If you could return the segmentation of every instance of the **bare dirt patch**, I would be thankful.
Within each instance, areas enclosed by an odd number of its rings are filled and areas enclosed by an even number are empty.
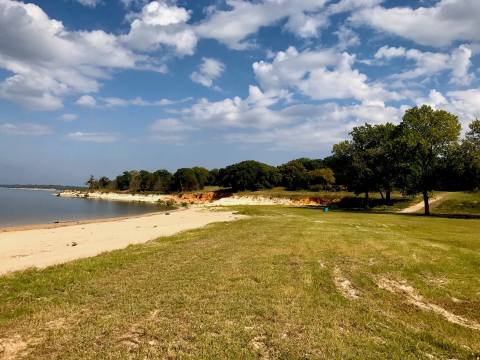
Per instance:
[[[354,300],[359,298],[360,294],[358,290],[354,288],[351,282],[342,275],[340,270],[337,268],[335,268],[333,273],[333,277],[335,285],[337,288],[342,294],[346,298]]]
[[[465,327],[476,330],[480,330],[480,324],[476,322],[454,314],[439,306],[431,303],[426,302],[422,296],[416,292],[414,288],[404,282],[399,282],[392,280],[381,278],[377,283],[378,287],[395,294],[403,295],[409,303],[425,311],[431,311],[444,317],[447,321]]]
[[[28,352],[28,345],[19,335],[15,335],[9,338],[0,339],[0,358],[4,360],[10,360],[17,359],[20,357],[25,356]]]
[[[253,349],[259,356],[259,358],[263,360],[267,360],[271,358],[269,349],[267,345],[265,344],[266,338],[266,336],[255,336],[250,342],[250,344]]]
[[[418,203],[406,208],[399,211],[401,213],[415,213],[423,209],[424,209],[424,202],[422,199],[422,201]],[[443,199],[443,196],[439,196],[429,199],[429,204],[431,207],[431,205],[440,201]]]

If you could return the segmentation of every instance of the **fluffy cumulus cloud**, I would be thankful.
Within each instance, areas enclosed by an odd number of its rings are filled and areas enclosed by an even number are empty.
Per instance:
[[[419,105],[426,104],[438,109],[443,109],[457,115],[462,124],[463,130],[467,129],[469,123],[474,120],[480,118],[480,89],[474,89],[450,91],[444,94],[435,89],[432,89],[427,96],[418,98],[416,104]]]
[[[356,58],[346,52],[340,53],[333,49],[297,51],[295,47],[290,47],[284,52],[278,52],[271,62],[266,61],[254,62],[253,67],[256,78],[264,90],[292,89],[300,92],[304,95],[316,100],[337,99],[355,99],[361,101],[384,101],[390,99],[398,99],[400,95],[385,90],[381,84],[370,82],[367,76],[352,67]]]
[[[225,65],[221,61],[211,58],[203,58],[198,70],[194,71],[191,75],[191,79],[195,82],[207,87],[212,87],[216,79],[220,77],[225,70]]]
[[[173,48],[179,55],[189,55],[193,54],[197,41],[196,33],[186,24],[190,17],[189,12],[185,9],[174,5],[170,5],[163,0],[153,1],[145,5],[139,13],[128,15],[131,21],[131,28],[128,34],[121,36],[121,40],[133,49],[144,51],[151,51],[156,50],[162,46],[168,46]]]
[[[224,141],[233,142],[259,144],[265,144],[274,149],[282,149],[308,151],[317,150],[323,147],[326,152],[331,144],[345,139],[349,131],[355,126],[361,125],[367,122],[375,124],[400,121],[402,109],[386,106],[382,104],[362,104],[341,106],[333,102],[320,105],[293,105],[278,111],[277,115],[288,120],[288,126],[280,126],[270,129],[253,132],[231,133],[224,136]]]
[[[259,129],[264,128],[270,128],[284,123],[289,120],[270,108],[288,97],[287,92],[262,92],[257,86],[250,86],[248,97],[243,99],[239,97],[229,98],[220,101],[212,102],[206,99],[202,99],[189,108],[183,111],[183,115],[186,119],[190,119],[199,125],[217,127],[219,126],[240,128],[245,127],[250,127]]]
[[[413,79],[424,76],[431,76],[439,73],[443,71],[451,71],[451,81],[459,84],[468,85],[473,79],[474,75],[469,72],[471,65],[472,50],[466,45],[461,45],[450,53],[442,53],[424,52],[414,49],[408,50],[402,47],[395,47],[383,46],[377,51],[374,57],[377,59],[389,59],[402,57],[415,63],[415,68],[393,76],[399,79]]]
[[[192,31],[184,28],[190,14],[185,10],[156,0],[144,6],[140,13],[131,15],[131,26],[128,33],[120,36],[107,33],[101,30],[89,31],[70,31],[59,21],[52,19],[37,5],[9,0],[1,0],[0,6],[0,67],[14,74],[0,82],[0,97],[20,104],[27,108],[37,110],[54,110],[62,107],[64,96],[80,93],[90,93],[99,91],[102,81],[111,77],[111,70],[134,69],[164,72],[166,67],[156,59],[145,54],[162,46],[171,47],[176,54],[191,54],[196,43],[196,38]]]
[[[253,45],[248,41],[248,37],[258,32],[260,28],[273,25],[283,19],[287,19],[285,29],[301,37],[314,37],[318,36],[318,29],[326,25],[328,22],[321,10],[326,2],[325,0],[298,0],[294,1],[286,0],[266,0],[255,2],[240,0],[227,0],[228,10],[223,10],[213,9],[208,18],[196,26],[196,31],[201,37],[215,39],[235,49],[244,49]]]
[[[479,24],[480,12],[480,0],[439,0],[434,6],[413,8],[407,7],[397,7],[387,8],[380,5],[367,9],[361,10],[351,15],[350,22],[359,25],[368,25],[380,31],[410,39],[422,45],[439,46],[446,46],[456,41],[467,41],[480,42]]]
[[[89,95],[84,95],[77,99],[76,104],[80,106],[89,107],[95,107],[97,102],[96,102],[95,98]]]

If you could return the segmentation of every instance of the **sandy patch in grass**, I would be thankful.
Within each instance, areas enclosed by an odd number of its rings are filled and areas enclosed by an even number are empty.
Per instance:
[[[476,330],[480,330],[480,324],[476,322],[454,314],[439,306],[431,303],[426,302],[422,296],[416,292],[414,288],[403,282],[399,282],[392,280],[381,278],[377,283],[378,287],[395,294],[399,294],[405,296],[408,302],[409,303],[425,311],[431,311],[444,317],[447,321],[465,327]]]
[[[51,228],[4,232],[0,234],[0,274],[25,269],[31,267],[41,268],[78,259],[97,255],[103,252],[124,248],[129,245],[143,243],[160,237],[173,235],[179,232],[205,226],[215,222],[233,221],[245,217],[228,211],[218,211],[214,209],[198,208],[192,208],[186,210],[167,213],[158,213],[137,217],[85,224]]]
[[[399,211],[399,213],[414,213],[419,212],[419,211],[424,209],[424,202],[422,199],[422,201],[418,203],[406,208]],[[443,196],[439,196],[429,199],[429,204],[430,206],[442,200],[443,198]]]
[[[358,290],[354,288],[351,282],[343,276],[338,268],[335,268],[333,273],[333,277],[336,288],[341,292],[344,297],[354,300],[359,298],[360,294]]]
[[[0,358],[4,360],[10,360],[17,359],[24,356],[28,354],[28,345],[19,335],[15,335],[9,338],[0,339]]]

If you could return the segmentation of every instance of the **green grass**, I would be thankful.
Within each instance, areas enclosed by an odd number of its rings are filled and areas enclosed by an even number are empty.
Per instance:
[[[325,214],[321,210],[272,207],[238,208],[251,217],[236,223],[218,224],[140,245],[40,271],[27,271],[0,278],[0,339],[13,339],[16,334],[28,346],[24,356],[33,359],[117,359],[129,358],[254,359],[258,358],[285,359],[352,359],[385,358],[394,359],[439,358],[474,359],[480,355],[480,331],[450,323],[440,315],[420,309],[408,303],[404,294],[393,294],[378,287],[375,283],[382,278],[406,282],[428,301],[458,315],[480,323],[480,237],[480,220],[429,218],[414,216],[336,212]],[[345,297],[334,283],[335,272],[349,280],[360,296],[355,300]]]
[[[272,189],[266,189],[255,191],[248,191],[237,193],[240,195],[263,196],[263,197],[276,198],[301,199],[308,197],[330,199],[340,199],[347,196],[354,196],[354,194],[350,192],[344,191],[317,191],[301,190],[291,191],[287,190],[282,187],[277,187]]]
[[[443,193],[443,199],[437,204],[433,204],[432,209],[432,214],[453,214],[480,215],[480,192],[452,192],[448,193]]]

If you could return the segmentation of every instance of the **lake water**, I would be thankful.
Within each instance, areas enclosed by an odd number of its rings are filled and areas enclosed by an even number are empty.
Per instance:
[[[82,220],[134,215],[157,211],[159,210],[155,205],[151,204],[131,203],[79,198],[67,198],[54,196],[55,192],[49,191],[0,188],[0,227],[35,224],[51,223],[59,221]]]

